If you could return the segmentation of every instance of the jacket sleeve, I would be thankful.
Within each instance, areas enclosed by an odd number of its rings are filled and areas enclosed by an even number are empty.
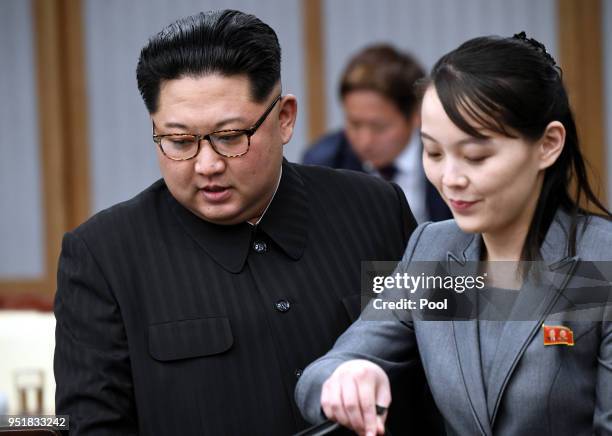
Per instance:
[[[408,243],[411,236],[413,232],[417,227],[417,222],[410,208],[404,193],[402,189],[396,183],[391,183],[391,184],[395,190],[400,206],[400,211],[401,223],[404,240],[404,246]]]
[[[612,310],[607,308],[607,314],[602,324],[602,339],[598,359],[598,371],[596,389],[596,398],[594,418],[594,434],[608,435],[612,435]]]
[[[56,334],[56,343],[54,359],[54,370],[56,382],[56,413],[70,416],[70,435],[128,435],[137,434],[137,421],[127,340],[119,306],[99,266],[83,240],[73,233],[68,233],[64,236],[58,271],[58,290],[55,298]]]
[[[362,313],[359,319],[348,328],[338,339],[331,350],[322,357],[312,363],[305,369],[296,386],[295,395],[296,402],[306,420],[315,423],[325,419],[320,407],[320,399],[322,386],[340,364],[353,359],[365,359],[373,362],[382,367],[391,379],[419,364],[417,345],[412,322],[400,316],[394,311],[379,311],[372,309],[371,303]],[[406,265],[410,260],[420,237],[427,224],[423,224],[416,229],[411,237],[401,265]],[[385,300],[395,300],[403,297],[401,291],[392,289],[382,295]]]

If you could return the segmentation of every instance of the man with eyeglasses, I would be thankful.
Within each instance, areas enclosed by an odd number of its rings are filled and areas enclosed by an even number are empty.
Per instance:
[[[360,311],[360,261],[399,259],[415,223],[400,188],[361,174],[293,164],[283,159],[283,146],[291,139],[297,112],[296,97],[281,92],[279,43],[273,30],[252,15],[228,10],[204,13],[178,20],[150,39],[141,53],[137,69],[138,86],[152,120],[153,140],[163,178],[132,199],[101,212],[65,236],[60,259],[55,310],[57,320],[55,364],[57,413],[70,415],[71,434],[120,435],[288,435],[307,427],[293,401],[295,384],[305,366],[329,349]],[[410,415],[403,409],[398,422]],[[418,391],[421,375],[413,380]]]

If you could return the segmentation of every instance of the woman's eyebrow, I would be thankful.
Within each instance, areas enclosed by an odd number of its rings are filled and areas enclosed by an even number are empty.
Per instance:
[[[477,137],[468,136],[455,142],[455,143],[450,145],[458,146],[462,146],[468,144],[482,144],[484,145],[489,143],[490,137],[479,138]],[[427,139],[436,143],[440,143],[434,137],[429,134],[425,132],[421,131],[421,137]]]

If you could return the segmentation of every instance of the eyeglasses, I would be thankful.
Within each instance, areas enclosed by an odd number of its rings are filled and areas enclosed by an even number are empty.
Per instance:
[[[226,157],[231,158],[243,156],[249,151],[250,145],[250,139],[265,120],[276,104],[281,98],[280,93],[253,126],[247,129],[231,129],[215,131],[205,135],[189,134],[181,134],[183,133],[155,135],[155,126],[153,122],[153,140],[159,147],[161,151],[167,158],[177,161],[183,161],[192,159],[197,156],[200,150],[200,145],[202,140],[207,140],[217,154]]]

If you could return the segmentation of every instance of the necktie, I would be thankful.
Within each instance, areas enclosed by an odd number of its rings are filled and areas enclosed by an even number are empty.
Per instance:
[[[388,181],[392,181],[397,172],[397,168],[394,164],[390,164],[390,165],[377,169],[382,178]]]

